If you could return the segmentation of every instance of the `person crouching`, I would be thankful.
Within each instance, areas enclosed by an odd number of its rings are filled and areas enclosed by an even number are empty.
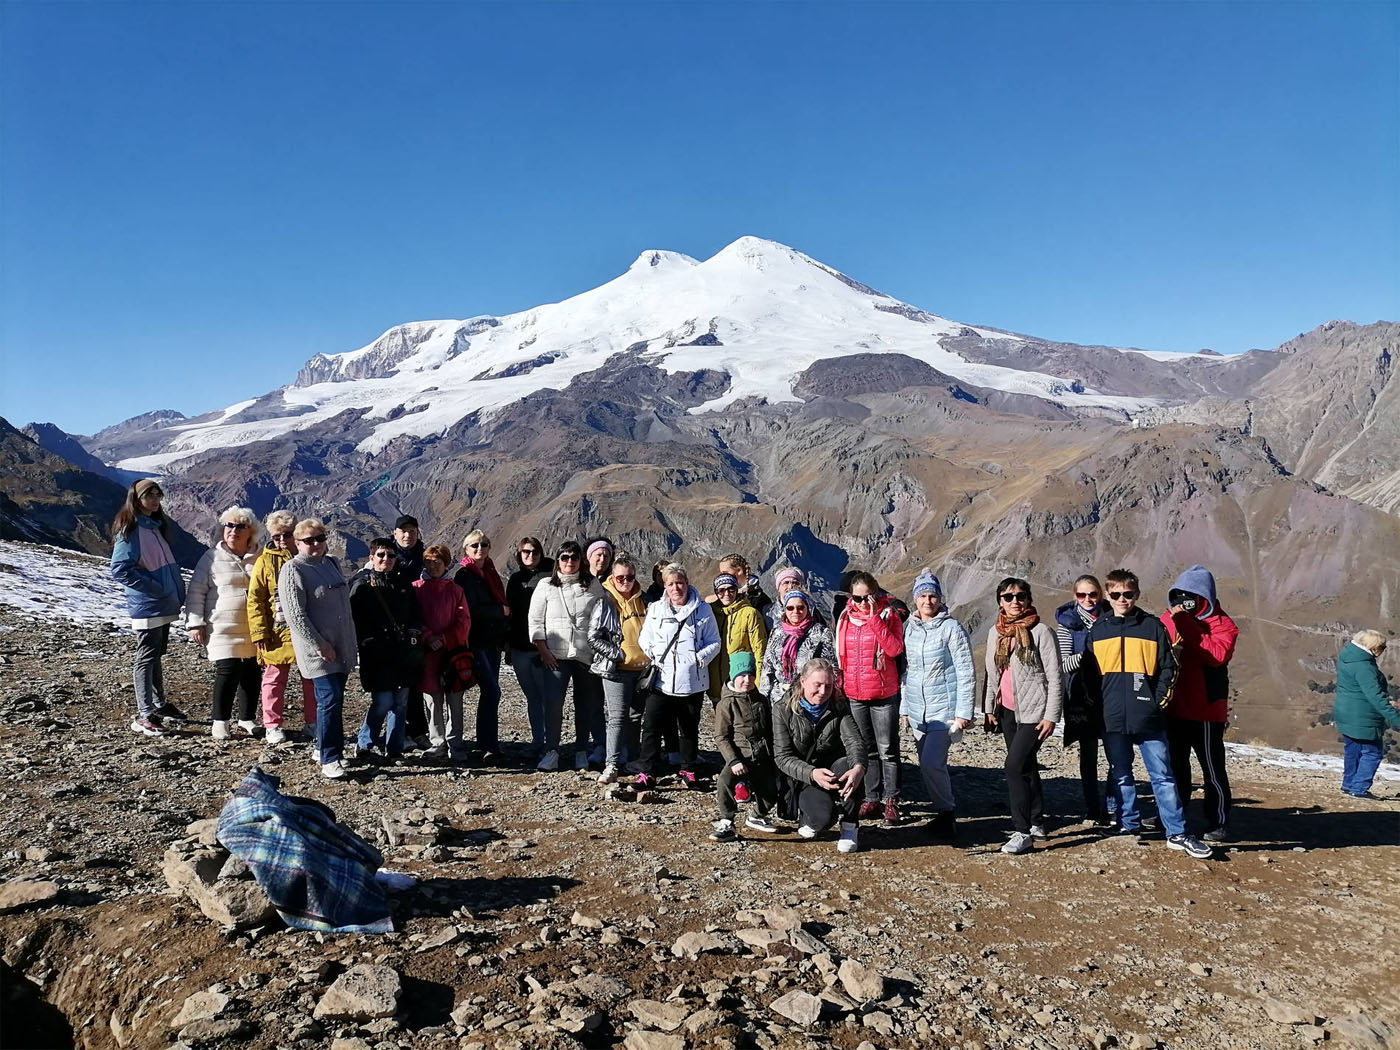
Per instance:
[[[718,818],[709,837],[713,842],[734,840],[738,801],[747,799],[752,807],[744,823],[751,830],[772,833],[778,830],[771,817],[777,802],[777,772],[773,757],[771,707],[756,689],[756,662],[752,653],[740,651],[730,655],[730,680],[722,690],[716,710],[714,729],[718,748],[725,761],[717,779],[716,796]]]

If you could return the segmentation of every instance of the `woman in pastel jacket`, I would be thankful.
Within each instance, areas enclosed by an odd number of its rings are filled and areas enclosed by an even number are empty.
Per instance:
[[[133,677],[137,712],[130,726],[132,731],[149,736],[162,736],[166,723],[187,721],[185,714],[166,698],[163,681],[162,658],[168,646],[170,624],[178,618],[185,596],[184,582],[168,541],[168,521],[161,507],[163,492],[157,481],[140,478],[129,487],[124,504],[114,519],[110,571],[113,578],[124,587],[126,604],[136,638]]]
[[[904,626],[906,664],[901,683],[901,714],[903,722],[913,729],[920,768],[935,814],[931,829],[935,836],[945,839],[953,838],[956,803],[947,764],[949,748],[973,719],[975,678],[972,650],[967,632],[945,609],[940,580],[927,568],[918,575],[913,586],[914,612]]]
[[[710,604],[722,641],[721,654],[710,664],[709,695],[712,703],[717,703],[723,689],[732,678],[729,667],[729,658],[740,651],[753,655],[756,666],[762,662],[768,631],[763,615],[754,605],[750,595],[741,591],[738,576],[722,571],[714,580],[715,601]]]
[[[1363,630],[1355,635],[1342,649],[1337,659],[1337,683],[1333,712],[1335,722],[1344,742],[1344,764],[1342,791],[1354,797],[1372,799],[1370,788],[1383,755],[1383,736],[1386,728],[1400,729],[1400,715],[1389,701],[1387,680],[1377,663],[1387,646],[1385,635],[1373,630]]]
[[[259,555],[253,569],[247,595],[247,613],[251,637],[261,669],[261,706],[266,743],[274,745],[284,742],[284,698],[295,660],[290,631],[285,621],[277,591],[278,575],[295,553],[293,530],[297,521],[290,511],[278,510],[269,514],[263,523],[268,535],[267,545]],[[308,737],[314,735],[316,711],[314,690],[310,680],[300,675],[304,731]]]
[[[452,552],[444,545],[431,545],[424,550],[422,577],[411,582],[420,613],[424,659],[417,690],[421,695],[410,700],[410,704],[426,701],[430,757],[460,762],[468,757],[463,724],[463,692],[446,690],[442,681],[444,657],[454,649],[468,646],[472,621],[463,588],[447,574],[452,562]]]
[[[789,688],[801,669],[808,661],[819,658],[836,664],[836,648],[830,629],[815,616],[816,607],[810,593],[790,580],[782,580],[789,588],[782,592],[777,606],[781,614],[766,644],[759,677],[759,691],[771,703],[777,703],[787,695]]]
[[[251,736],[256,726],[254,718],[260,690],[260,673],[247,610],[247,598],[253,570],[259,555],[256,543],[259,527],[251,509],[231,506],[220,515],[220,539],[199,559],[191,579],[186,602],[186,628],[191,639],[206,647],[207,655],[214,668],[212,736],[216,739],[227,739],[235,692],[238,696],[238,727]]]

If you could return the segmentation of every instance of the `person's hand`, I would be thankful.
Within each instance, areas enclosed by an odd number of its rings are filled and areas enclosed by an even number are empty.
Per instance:
[[[268,651],[273,647],[268,643],[262,640],[254,641],[255,648],[260,652],[266,652]]]
[[[1043,741],[1049,737],[1053,733],[1055,726],[1055,722],[1047,720],[1042,720],[1037,725],[1037,736],[1038,740]]]
[[[557,670],[557,660],[551,651],[546,649],[540,652],[540,658],[545,668],[551,671]]]
[[[986,713],[984,716],[984,726],[989,730],[994,729],[998,727],[998,719],[996,715],[992,713]]]
[[[840,797],[847,800],[862,782],[865,770],[863,766],[858,765],[853,767],[837,779],[840,786]]]
[[[748,771],[747,767],[743,761],[737,761],[731,764],[731,771],[734,775],[739,776],[747,775]]]
[[[837,790],[841,784],[829,768],[818,768],[813,770],[811,777],[812,783],[816,786],[827,791]]]
[[[321,658],[328,662],[335,662],[337,659],[336,649],[330,644],[322,644],[318,647]]]
[[[199,626],[188,629],[187,633],[190,639],[202,646],[207,646],[209,638],[209,628],[206,626]]]
[[[956,731],[963,731],[971,724],[971,720],[963,718],[955,718],[953,722],[953,726]]]
[[[903,728],[908,728],[910,724],[908,716],[901,716],[900,723]]]
[[[1169,607],[1169,612],[1173,617],[1180,614],[1187,612],[1183,605],[1177,604]]]

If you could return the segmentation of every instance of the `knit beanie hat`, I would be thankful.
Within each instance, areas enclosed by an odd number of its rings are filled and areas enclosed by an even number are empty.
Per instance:
[[[784,594],[795,587],[800,588],[804,587],[806,583],[805,574],[797,568],[789,567],[777,571],[774,576],[774,588],[776,593],[780,595]]]
[[[733,587],[737,589],[738,583],[736,576],[728,573],[721,573],[714,578],[713,585],[716,592],[722,587]]]
[[[922,594],[932,594],[941,599],[942,595],[941,584],[937,577],[928,569],[924,569],[917,575],[913,589],[913,596],[916,598]]]
[[[754,656],[751,652],[741,651],[729,656],[729,674],[731,682],[740,675],[745,674],[754,675],[756,671],[756,664]]]

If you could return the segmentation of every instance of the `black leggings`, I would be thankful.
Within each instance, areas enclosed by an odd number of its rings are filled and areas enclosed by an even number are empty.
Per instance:
[[[260,692],[261,670],[255,658],[228,658],[214,661],[213,706],[213,721],[228,721],[232,710],[234,695],[237,691],[239,698],[239,721],[254,721]]]
[[[698,761],[698,728],[706,693],[701,692],[686,696],[674,696],[658,691],[651,691],[646,698],[641,735],[641,763],[643,772],[651,776],[659,775],[661,764],[661,740],[667,719],[672,720],[678,729],[680,740],[681,769],[696,774]]]
[[[1007,748],[1005,767],[1012,820],[1015,831],[1028,834],[1031,826],[1043,823],[1043,789],[1037,763],[1037,754],[1041,744],[1036,723],[1017,724],[1015,712],[999,705],[997,713],[998,723],[1003,732]]]

